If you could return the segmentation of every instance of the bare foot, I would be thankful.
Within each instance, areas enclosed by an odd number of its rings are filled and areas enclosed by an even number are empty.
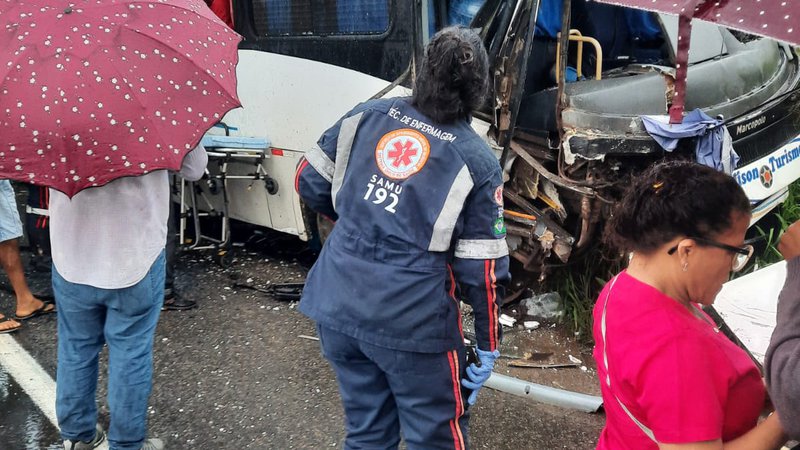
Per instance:
[[[51,312],[55,309],[55,305],[51,304],[47,304],[35,297],[31,296],[28,300],[17,299],[16,317],[21,318],[27,317],[38,312],[38,314]]]
[[[0,314],[0,334],[9,333],[18,329],[23,325],[15,320],[6,317],[2,314]]]

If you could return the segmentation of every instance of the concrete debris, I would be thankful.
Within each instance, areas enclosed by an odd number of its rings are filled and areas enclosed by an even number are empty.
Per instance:
[[[521,303],[526,315],[542,321],[558,321],[563,317],[564,313],[560,295],[556,292],[550,292],[523,299]]]
[[[523,324],[525,329],[532,330],[539,328],[540,324],[540,322],[536,321],[524,321]]]
[[[503,325],[509,327],[513,327],[517,321],[518,320],[505,314],[501,314],[499,318],[499,322]]]

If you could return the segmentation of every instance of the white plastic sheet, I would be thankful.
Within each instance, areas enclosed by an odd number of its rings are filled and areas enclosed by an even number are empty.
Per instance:
[[[776,324],[776,314],[778,298],[786,277],[786,261],[782,261],[726,283],[717,297],[713,306],[731,330],[758,361],[763,365],[765,355],[772,332]]]

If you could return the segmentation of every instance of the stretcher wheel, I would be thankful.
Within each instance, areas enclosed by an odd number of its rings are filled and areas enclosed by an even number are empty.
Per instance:
[[[207,179],[207,184],[209,191],[212,195],[216,195],[220,193],[221,192],[222,184],[220,180],[216,179],[209,179],[208,181]]]
[[[219,249],[216,258],[216,262],[223,268],[227,268],[231,267],[233,260],[233,251],[229,247],[225,249]]]
[[[275,195],[278,191],[279,188],[277,180],[271,177],[266,177],[264,181],[267,192],[271,195]]]

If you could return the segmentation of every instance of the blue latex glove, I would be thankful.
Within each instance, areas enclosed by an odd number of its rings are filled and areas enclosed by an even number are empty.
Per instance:
[[[486,351],[476,348],[476,352],[481,365],[470,364],[466,370],[466,378],[460,382],[464,387],[473,390],[468,399],[468,405],[474,405],[477,399],[478,392],[483,385],[489,378],[493,369],[496,360],[500,354],[499,350],[491,351]]]

